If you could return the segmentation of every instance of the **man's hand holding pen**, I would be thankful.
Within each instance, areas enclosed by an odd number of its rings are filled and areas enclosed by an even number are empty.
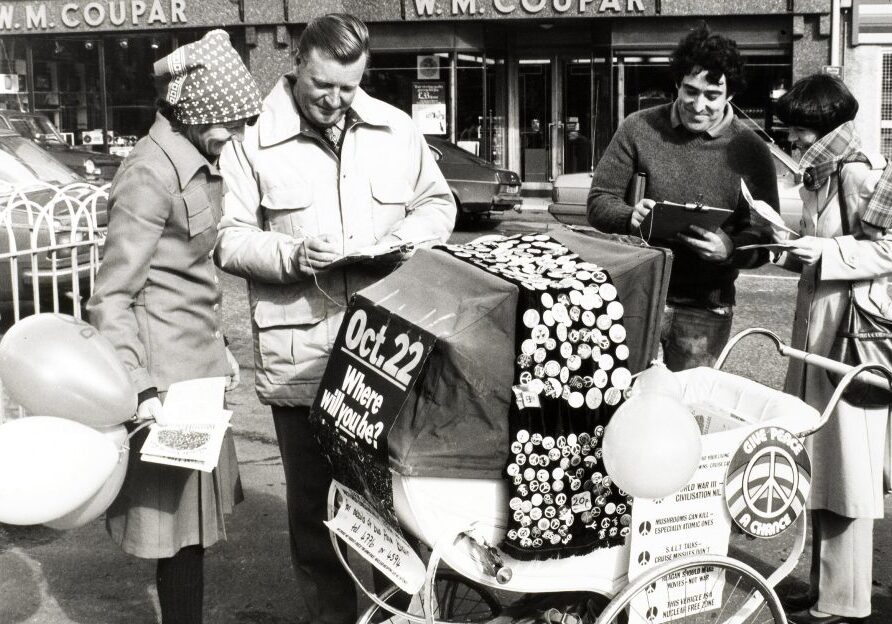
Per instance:
[[[636,232],[646,217],[653,209],[656,203],[654,199],[641,199],[634,205],[630,220],[631,231]]]
[[[327,234],[323,234],[315,237],[306,237],[295,251],[298,268],[302,274],[310,276],[324,269],[342,256],[340,245],[335,236]]]

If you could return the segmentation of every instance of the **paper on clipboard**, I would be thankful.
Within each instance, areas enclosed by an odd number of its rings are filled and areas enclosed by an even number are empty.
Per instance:
[[[428,242],[439,240],[439,236],[431,236],[423,239],[399,241],[391,244],[383,244],[379,243],[361,248],[344,255],[327,266],[326,269],[336,268],[365,260],[398,254],[403,254],[412,252],[417,247]]]
[[[642,236],[646,241],[657,240],[673,240],[678,234],[689,233],[691,226],[697,226],[712,231],[718,229],[734,213],[729,209],[713,207],[693,203],[683,204],[666,201],[658,201],[644,219],[639,227]]]
[[[785,232],[797,237],[800,235],[797,232],[786,226],[781,217],[770,205],[763,201],[754,199],[743,178],[741,178],[740,186],[742,195],[749,205],[751,218],[755,222],[769,224],[776,235],[780,231]]]

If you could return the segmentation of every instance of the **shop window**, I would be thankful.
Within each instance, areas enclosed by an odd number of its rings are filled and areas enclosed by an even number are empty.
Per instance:
[[[748,56],[745,70],[746,88],[734,97],[733,102],[738,106],[738,115],[763,137],[767,135],[783,146],[787,147],[787,129],[775,115],[776,100],[784,93],[791,83],[792,70],[790,59],[782,56]]]
[[[29,110],[29,92],[26,49],[23,40],[12,38],[0,38],[0,108],[25,111]]]
[[[450,63],[450,54],[445,52],[420,51],[409,53],[385,53],[373,52],[362,85],[369,94],[394,106],[410,115],[425,134],[450,137],[452,130],[452,121],[449,117],[451,80]]]
[[[154,121],[156,92],[152,77],[153,63],[175,49],[172,35],[161,34],[156,36],[134,36],[130,35],[106,39],[106,75],[109,79],[106,86],[110,145],[120,148],[132,146],[138,138],[146,134]]]
[[[886,158],[892,160],[892,52],[884,52],[882,64],[881,105],[881,151]]]
[[[99,63],[99,46],[97,40],[54,38],[40,38],[32,42],[34,94],[33,111],[43,113],[69,141],[77,144],[102,143],[102,114]]]
[[[474,154],[500,166],[504,166],[505,111],[507,98],[505,92],[505,66],[504,59],[491,58],[480,53],[456,53],[456,105],[455,110],[456,144]]]

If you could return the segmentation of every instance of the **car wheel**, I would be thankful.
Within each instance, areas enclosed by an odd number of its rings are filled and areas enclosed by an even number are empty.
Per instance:
[[[467,215],[464,214],[461,203],[457,195],[453,192],[453,197],[456,207],[455,226],[457,226],[466,219]]]

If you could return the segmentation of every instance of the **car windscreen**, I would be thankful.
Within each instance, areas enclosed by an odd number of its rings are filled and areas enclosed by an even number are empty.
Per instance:
[[[15,187],[26,188],[50,184],[59,186],[72,183],[79,180],[77,175],[28,139],[18,136],[2,136],[0,140],[0,183],[4,187]]]
[[[17,118],[13,117],[8,120],[15,131],[24,137],[36,140],[55,144],[66,145],[66,142],[49,120],[44,117],[23,117]]]

